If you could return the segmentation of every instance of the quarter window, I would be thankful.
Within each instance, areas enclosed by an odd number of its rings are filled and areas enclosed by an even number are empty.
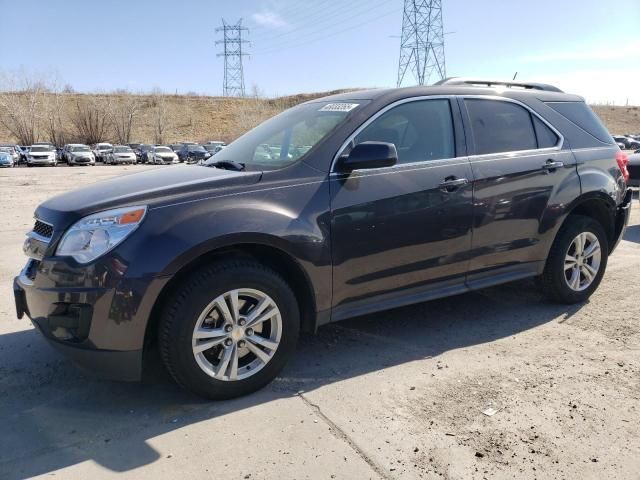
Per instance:
[[[409,163],[441,159],[455,158],[455,148],[454,133],[450,103],[448,99],[435,99],[408,102],[393,108],[383,114],[369,125],[354,139],[353,146],[368,141],[386,142],[395,144],[398,154],[398,163]]]
[[[514,103],[503,101],[476,99],[466,99],[465,103],[470,119],[477,154],[486,154],[537,149],[537,140],[531,116],[528,110]]]
[[[533,118],[535,130],[537,138],[538,148],[550,148],[555,146],[558,144],[559,138],[542,120],[536,116],[532,116]]]

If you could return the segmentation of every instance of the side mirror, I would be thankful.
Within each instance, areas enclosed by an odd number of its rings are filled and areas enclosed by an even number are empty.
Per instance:
[[[358,169],[371,169],[387,167],[395,165],[398,160],[397,150],[394,144],[390,143],[369,141],[361,143],[355,146],[348,155],[341,158],[340,169],[343,171],[350,171]]]

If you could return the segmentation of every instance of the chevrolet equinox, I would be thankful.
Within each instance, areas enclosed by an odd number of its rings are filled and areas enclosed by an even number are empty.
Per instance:
[[[88,370],[113,379],[134,380],[141,378],[144,356],[155,343],[170,375],[182,386],[210,399],[224,399],[252,392],[273,380],[292,354],[301,330],[313,332],[322,324],[534,276],[551,300],[571,304],[585,301],[598,286],[628,220],[631,194],[627,187],[627,158],[583,99],[549,85],[448,79],[435,86],[352,92],[311,101],[283,112],[242,136],[203,165],[184,165],[126,175],[60,195],[40,204],[35,213],[35,224],[23,247],[29,261],[13,283],[18,317],[26,314],[49,342]]]

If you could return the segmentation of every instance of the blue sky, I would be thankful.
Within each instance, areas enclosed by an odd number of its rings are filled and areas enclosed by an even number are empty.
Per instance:
[[[245,59],[245,82],[248,90],[255,85],[267,95],[320,91],[339,88],[396,86],[403,0],[233,0],[111,0],[0,0],[3,35],[0,44],[0,71],[14,71],[22,68],[32,72],[53,72],[80,92],[126,88],[136,92],[159,88],[167,92],[222,94],[223,60],[216,57],[215,32],[223,17],[232,24],[242,17],[249,31],[251,57]],[[562,88],[586,96],[590,101],[640,104],[640,0],[540,0],[536,2],[521,0],[497,1],[443,0],[446,37],[447,72],[449,76],[511,78],[517,70],[520,78],[555,83]]]

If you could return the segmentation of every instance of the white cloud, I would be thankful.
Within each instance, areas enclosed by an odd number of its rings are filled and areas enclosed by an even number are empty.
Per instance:
[[[288,26],[288,23],[278,14],[274,12],[268,11],[262,11],[264,12],[255,13],[251,16],[255,23],[261,26],[272,28],[282,28]]]

